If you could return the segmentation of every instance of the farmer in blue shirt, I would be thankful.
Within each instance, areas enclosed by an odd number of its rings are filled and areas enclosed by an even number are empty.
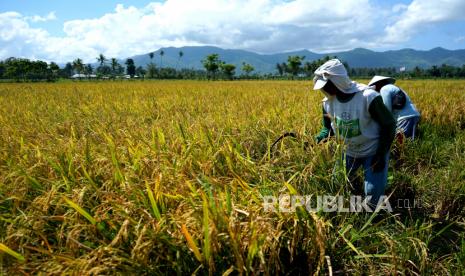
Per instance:
[[[368,85],[373,87],[382,97],[384,103],[388,110],[391,111],[397,123],[397,128],[396,132],[398,141],[403,143],[403,137],[413,139],[415,138],[418,123],[420,119],[420,114],[413,103],[411,101],[408,95],[400,88],[394,85],[395,79],[390,77],[380,76],[374,76]]]

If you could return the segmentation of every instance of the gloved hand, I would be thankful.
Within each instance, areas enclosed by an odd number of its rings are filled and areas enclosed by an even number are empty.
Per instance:
[[[371,162],[371,167],[374,173],[375,172],[381,172],[384,168],[386,164],[386,162],[384,156],[377,154],[375,154],[372,159]]]

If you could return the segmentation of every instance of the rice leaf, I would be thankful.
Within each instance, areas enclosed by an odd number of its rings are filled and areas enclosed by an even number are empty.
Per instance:
[[[208,203],[205,197],[203,195],[203,223],[204,241],[204,245],[203,252],[207,263],[210,259],[210,250],[211,246],[210,241],[210,237],[209,216]]]
[[[20,254],[9,248],[9,247],[2,243],[0,243],[0,251],[2,251],[17,259],[18,261],[23,262],[25,261],[25,258]]]
[[[146,182],[146,186],[147,192],[150,202],[152,209],[154,215],[157,220],[161,220],[161,215],[159,209],[155,200],[153,192],[150,187],[147,181]]]
[[[63,198],[69,206],[86,218],[91,224],[95,225],[97,222],[92,216],[77,204],[72,201],[64,196],[63,197]]]

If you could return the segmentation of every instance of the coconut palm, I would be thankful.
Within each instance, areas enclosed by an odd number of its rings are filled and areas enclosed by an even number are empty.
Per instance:
[[[176,65],[176,71],[177,69],[177,68],[181,58],[182,58],[184,54],[183,51],[179,51],[178,55],[178,59]]]
[[[84,69],[84,65],[82,59],[78,58],[74,60],[72,65],[74,70],[79,74],[81,74],[81,73]]]
[[[147,69],[148,77],[150,78],[154,78],[156,73],[156,68],[155,70],[156,66],[153,63],[154,52],[150,52],[152,53],[149,53],[150,61],[151,59],[150,64],[147,65]]]
[[[160,68],[162,68],[162,59],[164,55],[164,50],[161,50],[159,54],[160,54]]]
[[[111,71],[113,76],[114,78],[114,76],[119,65],[119,64],[116,58],[111,58]]]
[[[107,60],[105,56],[101,53],[102,54],[98,54],[100,55],[96,58],[97,60],[100,64],[100,66],[103,66],[106,60]]]
[[[81,74],[84,70],[85,69],[84,66],[82,59],[78,58],[74,60],[72,64],[73,69],[79,74],[79,79],[81,79]]]

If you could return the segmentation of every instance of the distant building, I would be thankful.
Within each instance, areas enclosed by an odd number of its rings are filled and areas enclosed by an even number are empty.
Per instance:
[[[127,79],[131,79],[131,76],[127,74],[128,75],[124,75],[124,78]],[[139,76],[135,75],[134,74],[133,78],[139,78]]]
[[[91,79],[96,78],[98,77],[94,74],[87,75],[85,74],[75,74],[70,77],[73,79],[78,79],[87,78]]]

